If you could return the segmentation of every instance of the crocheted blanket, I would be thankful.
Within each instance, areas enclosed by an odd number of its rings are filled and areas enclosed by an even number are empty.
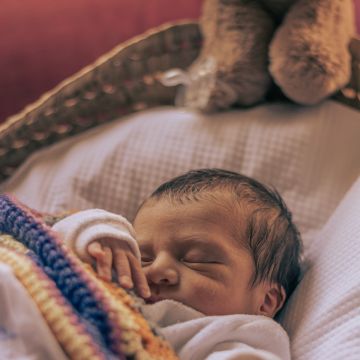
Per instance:
[[[139,298],[114,284],[106,283],[97,278],[91,267],[83,263],[68,249],[63,245],[58,237],[44,221],[44,216],[28,208],[9,195],[0,195],[0,262],[9,266],[16,277],[21,283],[33,300],[64,353],[70,359],[176,359],[176,356],[164,339],[157,335],[154,328],[144,318],[139,308]]]

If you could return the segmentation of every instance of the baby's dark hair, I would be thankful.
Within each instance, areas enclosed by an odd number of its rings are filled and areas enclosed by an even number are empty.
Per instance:
[[[225,191],[234,196],[235,205],[239,205],[241,209],[245,209],[242,215],[242,222],[245,214],[246,230],[238,235],[251,253],[255,264],[255,274],[251,285],[254,286],[262,281],[270,281],[282,285],[288,296],[297,285],[300,274],[300,257],[302,249],[302,243],[298,229],[292,221],[292,216],[278,192],[249,177],[230,171],[219,169],[201,169],[190,171],[166,182],[159,186],[152,194],[149,199],[161,199],[165,197],[181,203],[192,200],[199,201],[206,195],[215,196],[214,192],[218,190]]]

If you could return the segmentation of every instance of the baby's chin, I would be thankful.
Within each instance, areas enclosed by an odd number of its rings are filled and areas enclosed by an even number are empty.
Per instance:
[[[196,308],[190,304],[182,300],[176,299],[172,297],[167,297],[151,296],[150,298],[146,299],[145,300],[145,304],[148,305],[157,304],[163,302],[164,304],[167,303],[176,303],[181,306],[191,309],[191,311],[195,311],[196,313],[200,313],[204,315],[205,315],[201,310]]]
[[[183,301],[174,297],[164,296],[151,295],[149,298],[145,299],[145,303],[148,304],[153,304],[168,300],[169,301],[173,301],[179,303],[180,303],[189,307],[192,307]]]

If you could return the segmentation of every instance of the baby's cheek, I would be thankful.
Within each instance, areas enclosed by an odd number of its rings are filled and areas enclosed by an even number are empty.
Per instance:
[[[204,280],[198,279],[200,280],[193,281],[189,294],[188,304],[197,310],[207,315],[217,314],[220,307],[221,309],[224,305],[225,298],[224,293],[224,288],[223,284],[214,281]]]

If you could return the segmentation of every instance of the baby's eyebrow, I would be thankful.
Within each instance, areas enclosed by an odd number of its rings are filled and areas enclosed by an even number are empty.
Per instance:
[[[219,244],[214,243],[201,237],[174,237],[172,240],[172,244],[177,251],[188,251],[192,249],[199,249],[206,254],[216,254],[220,258],[225,258],[229,257],[224,247]],[[149,254],[153,253],[154,249],[153,246],[154,246],[153,242],[139,241],[139,248],[141,253],[145,253]]]

